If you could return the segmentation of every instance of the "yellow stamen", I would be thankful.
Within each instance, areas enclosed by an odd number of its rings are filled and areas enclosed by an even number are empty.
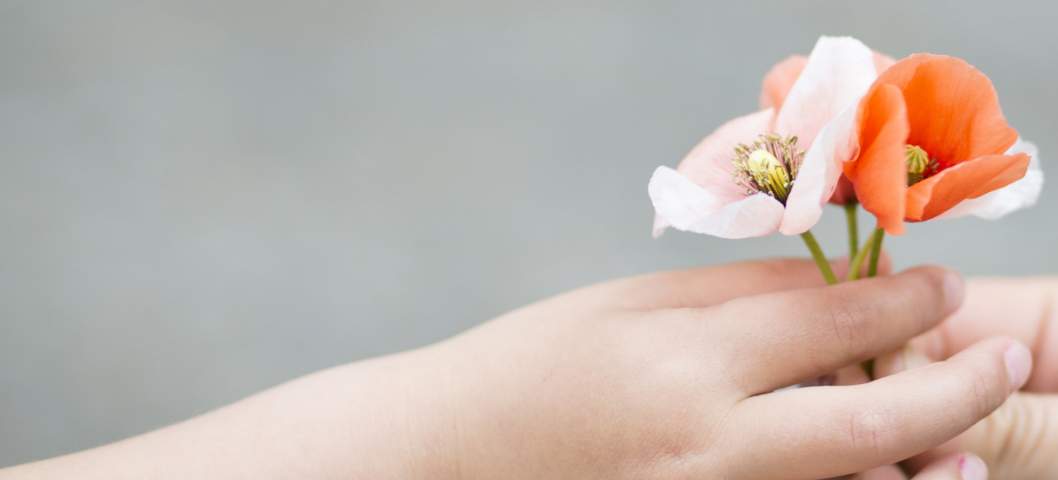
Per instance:
[[[746,194],[765,193],[785,204],[799,171],[805,153],[797,149],[797,136],[783,137],[776,134],[760,134],[755,141],[749,144],[738,144],[734,150],[735,157],[733,161],[735,182],[746,189]]]
[[[746,170],[756,184],[770,193],[776,198],[784,202],[788,195],[791,181],[788,170],[776,157],[766,150],[758,149],[750,153],[745,163]]]

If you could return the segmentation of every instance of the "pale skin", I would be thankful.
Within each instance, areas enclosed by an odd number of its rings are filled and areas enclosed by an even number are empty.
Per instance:
[[[1054,421],[1058,416],[1058,278],[990,278],[976,279],[968,283],[968,297],[962,308],[950,319],[928,333],[914,340],[909,347],[879,359],[877,372],[881,375],[924,368],[937,360],[947,358],[964,347],[984,338],[999,335],[1013,337],[1032,348],[1035,367],[1022,391],[1012,396],[999,410],[958,438],[935,451],[917,458],[913,465],[952,451],[969,449],[987,460],[995,479],[1031,479],[1058,478],[1058,424]]]
[[[0,471],[0,479],[247,478],[495,479],[582,478],[632,479],[759,478],[818,479],[848,474],[890,464],[945,443],[984,418],[1027,381],[1031,368],[1030,352],[1015,339],[994,338],[978,342],[927,368],[915,368],[862,384],[777,390],[895,350],[938,324],[962,305],[964,284],[958,275],[938,267],[918,268],[895,275],[826,287],[811,262],[767,261],[655,274],[614,281],[565,294],[515,311],[437,345],[318,372],[183,423],[100,448]],[[965,479],[965,465],[977,457],[958,454],[938,458],[916,479]]]

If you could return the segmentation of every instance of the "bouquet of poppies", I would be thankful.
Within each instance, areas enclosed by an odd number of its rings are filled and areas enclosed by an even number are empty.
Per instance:
[[[1035,203],[1044,183],[1034,145],[1020,138],[1004,117],[994,87],[986,75],[962,59],[936,54],[914,54],[897,61],[850,37],[821,37],[808,57],[793,55],[774,66],[764,77],[759,111],[728,121],[696,145],[675,170],[658,166],[649,183],[649,194],[655,209],[654,236],[670,228],[734,239],[778,233],[801,236],[829,284],[839,282],[811,231],[829,202],[844,207],[849,229],[849,280],[856,279],[866,261],[868,275],[875,275],[884,234],[901,235],[906,223],[971,215],[992,220]],[[856,216],[860,205],[876,218],[876,227],[861,248]]]

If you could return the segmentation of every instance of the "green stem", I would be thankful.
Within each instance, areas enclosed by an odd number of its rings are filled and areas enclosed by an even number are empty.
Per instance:
[[[817,241],[811,231],[807,231],[800,235],[810,251],[814,260],[822,274],[828,284],[836,284],[838,281],[826,257]]]
[[[885,235],[885,231],[877,227],[873,235],[873,242],[871,246],[870,261],[868,268],[868,277],[875,277],[877,274],[879,260]]]
[[[877,269],[883,242],[885,235],[885,230],[876,226],[863,250],[870,252],[870,261],[867,274],[868,278],[877,276]],[[874,379],[874,373],[875,359],[871,359],[864,361],[861,365],[869,379]],[[859,273],[859,264],[857,264],[855,272]],[[861,263],[863,258],[860,258]]]
[[[849,251],[849,261],[857,255],[859,247],[859,240],[857,214],[858,212],[858,203],[854,202],[851,202],[844,205],[848,233]]]
[[[875,273],[871,273],[869,265],[868,277],[876,275],[877,263],[877,259],[874,250],[877,245],[880,250],[881,238],[884,234],[884,229],[876,228],[868,239],[865,244],[850,261],[847,277],[848,282],[859,278],[863,262],[870,253]]]

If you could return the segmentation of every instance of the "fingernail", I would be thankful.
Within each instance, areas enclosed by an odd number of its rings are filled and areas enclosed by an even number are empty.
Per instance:
[[[944,275],[943,284],[945,298],[945,302],[948,312],[954,312],[963,304],[964,288],[964,282],[960,274],[950,270],[947,270]]]
[[[1004,360],[1008,375],[1008,381],[1012,390],[1017,390],[1026,382],[1031,371],[1032,363],[1031,352],[1024,345],[1019,342],[1014,342],[1004,353]]]
[[[987,480],[988,470],[984,461],[975,455],[969,454],[965,454],[959,461],[959,466],[962,480]]]

